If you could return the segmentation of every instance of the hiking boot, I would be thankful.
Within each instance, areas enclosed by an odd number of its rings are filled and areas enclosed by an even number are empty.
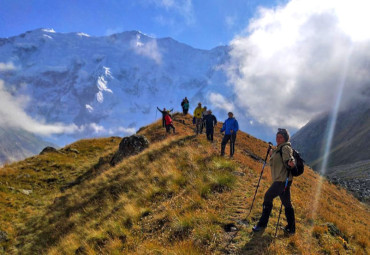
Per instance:
[[[283,226],[284,233],[288,234],[289,235],[294,235],[295,233],[295,228],[289,227],[288,225],[284,227]]]
[[[287,225],[284,229],[285,232],[289,234],[294,234],[295,232],[295,216],[294,209],[291,207],[286,207],[285,209],[285,213],[288,225],[287,223]]]
[[[252,228],[253,233],[254,232],[258,232],[262,231],[267,227],[259,226],[258,224]]]

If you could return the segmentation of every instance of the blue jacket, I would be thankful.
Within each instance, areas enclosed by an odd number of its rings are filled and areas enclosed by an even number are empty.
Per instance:
[[[231,134],[230,129],[231,131],[232,129],[235,134],[239,129],[238,123],[236,119],[234,118],[227,118],[224,123],[222,129],[221,127],[221,132],[225,131],[226,136]]]

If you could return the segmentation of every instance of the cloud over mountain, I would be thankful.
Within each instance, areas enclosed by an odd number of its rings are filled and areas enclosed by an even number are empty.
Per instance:
[[[0,127],[11,127],[20,128],[25,130],[29,132],[41,135],[46,135],[66,133],[73,133],[78,131],[80,129],[75,125],[66,125],[59,123],[48,124],[41,121],[36,120],[27,115],[27,113],[23,110],[23,106],[26,105],[27,98],[15,98],[8,92],[6,90],[4,86],[4,82],[0,79]]]
[[[235,37],[231,44],[231,64],[228,69],[229,78],[237,96],[236,104],[245,109],[260,123],[275,127],[280,126],[299,128],[318,113],[331,109],[338,95],[342,83],[344,83],[343,96],[341,103],[342,109],[350,102],[363,98],[362,94],[364,90],[370,83],[369,65],[370,59],[370,35],[367,26],[369,19],[363,10],[368,10],[369,4],[365,1],[304,1],[292,0],[285,5],[272,9],[259,9],[259,16],[250,21],[249,25],[243,34]]]

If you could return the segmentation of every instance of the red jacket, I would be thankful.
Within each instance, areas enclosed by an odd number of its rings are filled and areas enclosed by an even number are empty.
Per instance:
[[[168,125],[172,124],[172,120],[169,114],[168,113],[165,117],[165,124]]]

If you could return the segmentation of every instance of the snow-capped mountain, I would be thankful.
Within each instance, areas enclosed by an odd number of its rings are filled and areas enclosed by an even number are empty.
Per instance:
[[[227,89],[227,77],[223,68],[229,59],[227,46],[217,47],[211,50],[198,50],[169,38],[154,39],[136,31],[126,32],[103,37],[91,37],[83,33],[58,33],[50,29],[37,29],[14,37],[0,39],[0,63],[12,67],[0,69],[0,78],[4,83],[5,90],[15,98],[27,97],[26,113],[34,120],[40,120],[46,123],[56,123],[71,127],[68,134],[74,139],[88,136],[111,135],[124,135],[134,132],[140,127],[152,122],[160,117],[160,113],[156,111],[156,107],[164,107],[180,111],[180,102],[186,95],[190,100],[190,113],[199,101],[226,118],[225,112],[228,111],[209,99],[213,96],[221,94],[226,98],[233,98],[232,89]],[[55,140],[62,145],[66,140]]]

